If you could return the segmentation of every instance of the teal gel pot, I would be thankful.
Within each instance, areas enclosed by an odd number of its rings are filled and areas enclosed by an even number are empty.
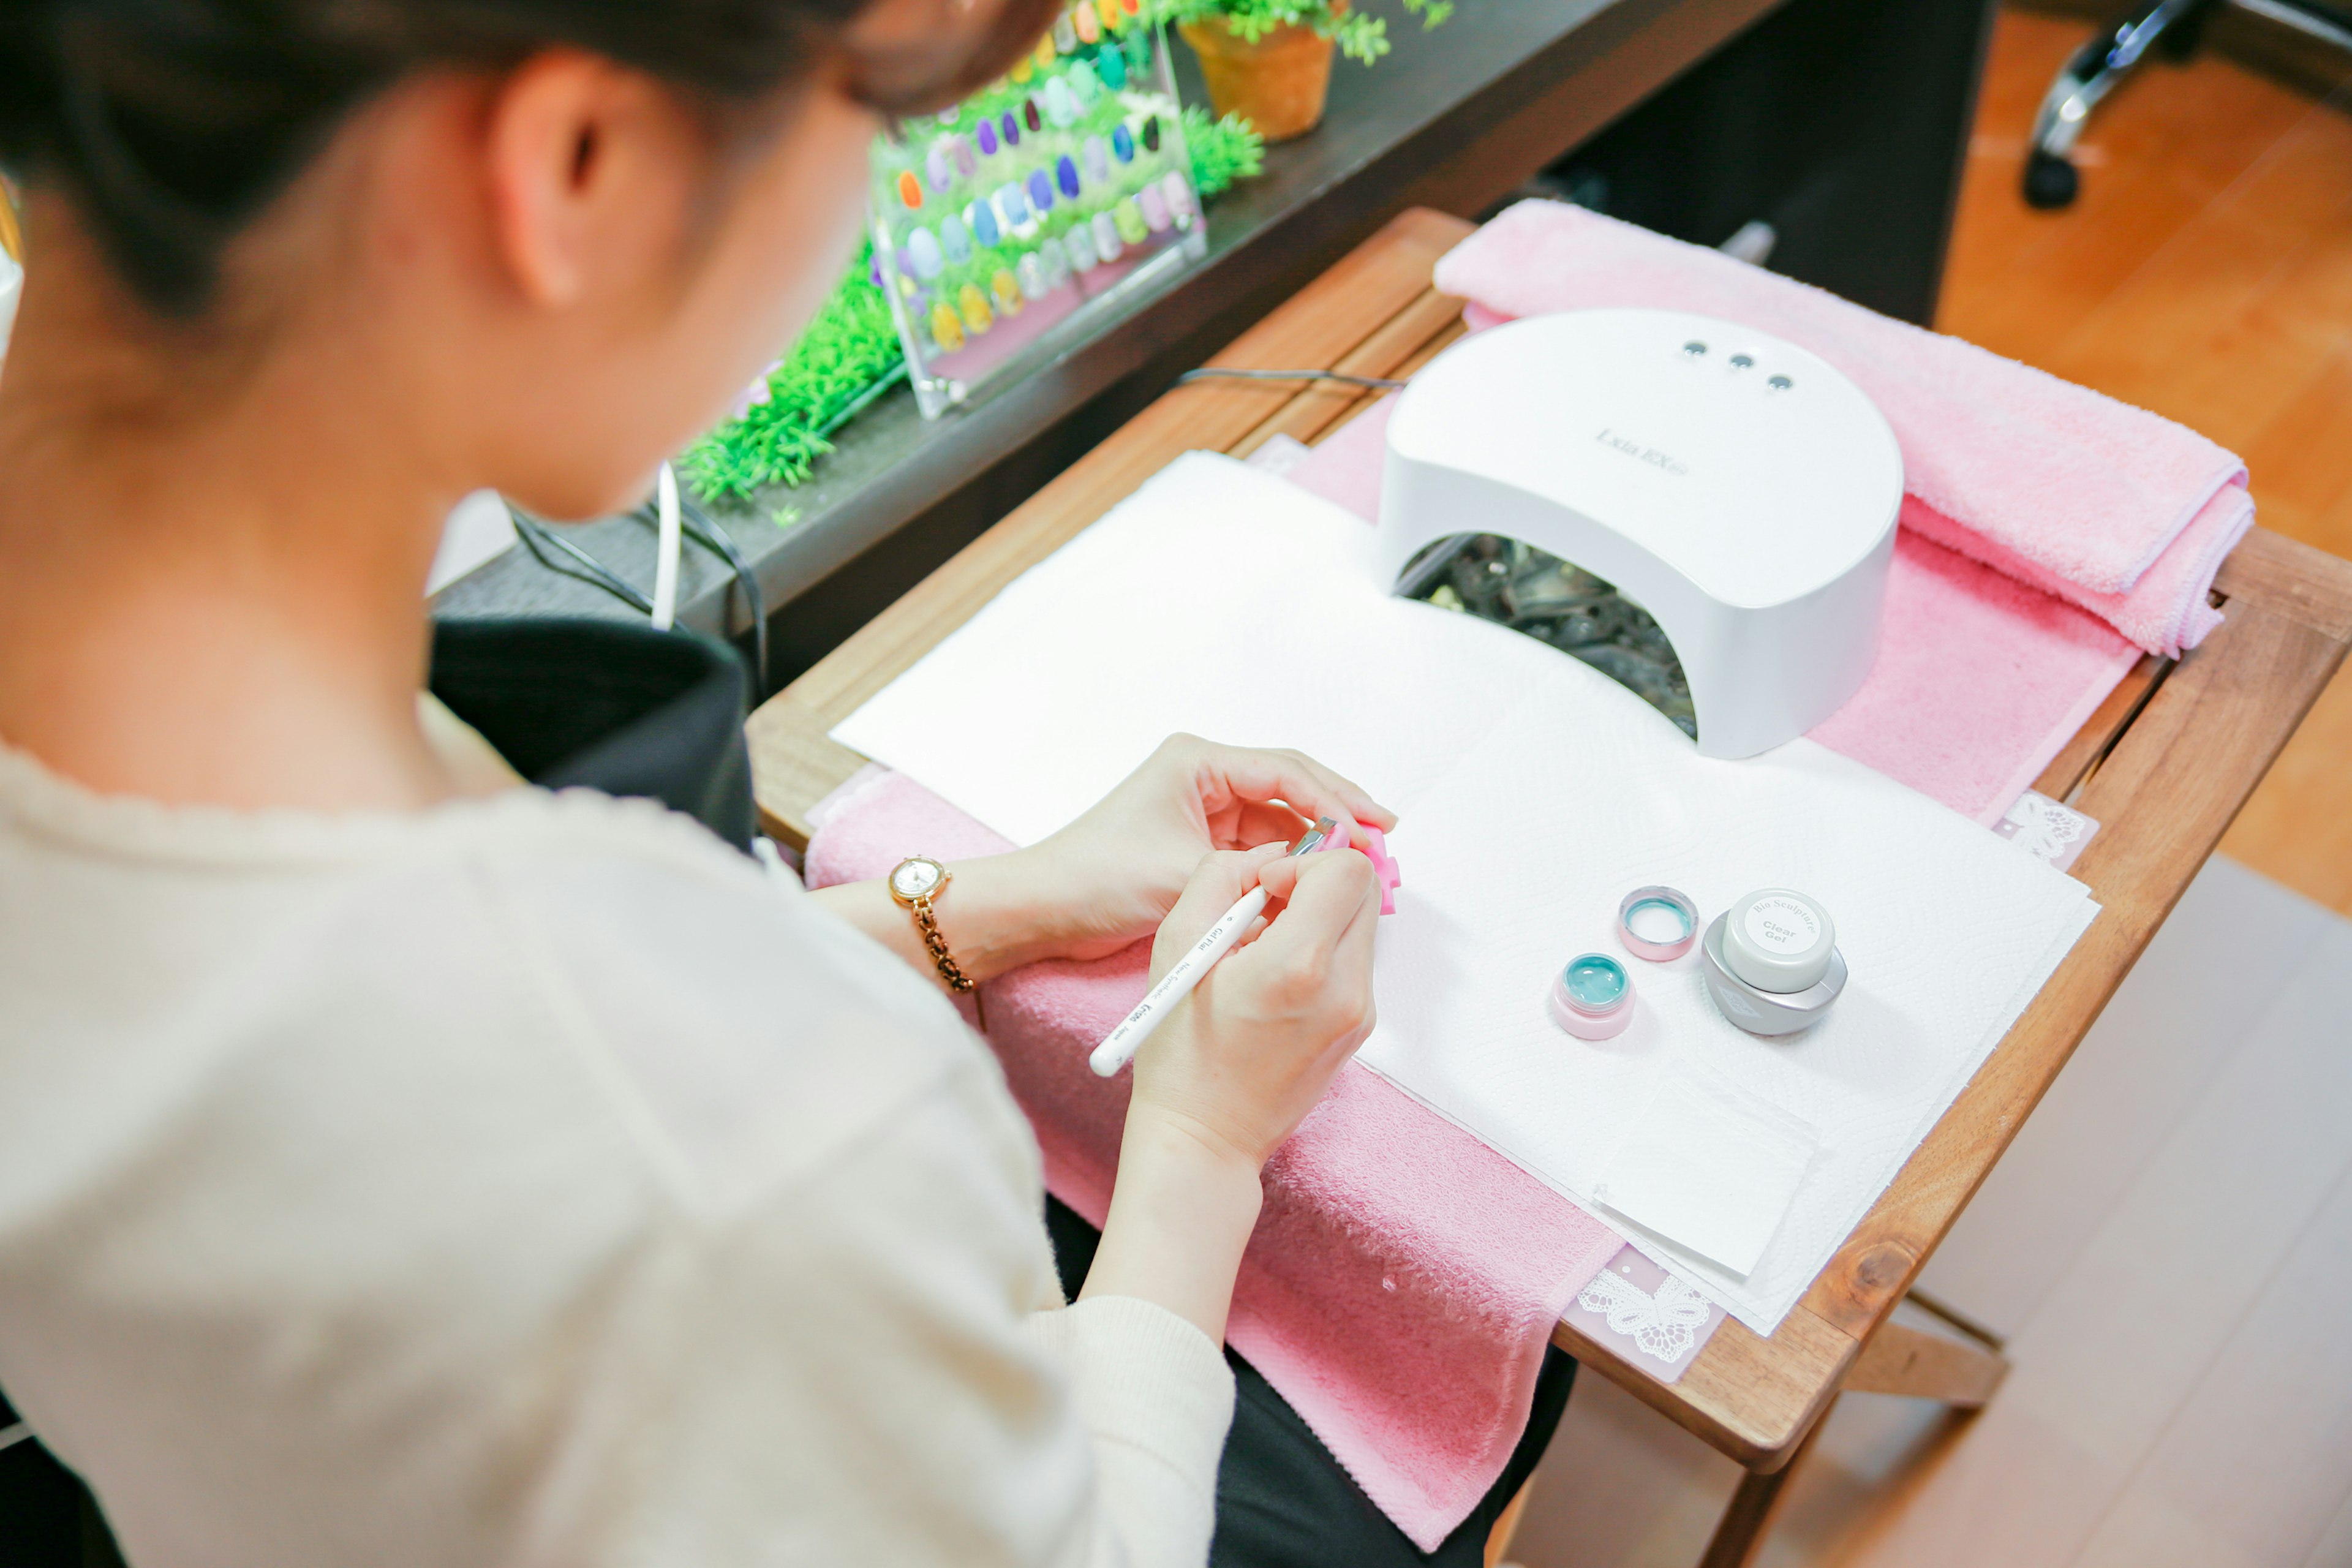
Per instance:
[[[1631,1020],[1634,994],[1627,971],[1616,959],[1595,952],[1574,957],[1556,976],[1549,993],[1549,1011],[1554,1021],[1570,1035],[1588,1040],[1602,1040],[1621,1033]]]

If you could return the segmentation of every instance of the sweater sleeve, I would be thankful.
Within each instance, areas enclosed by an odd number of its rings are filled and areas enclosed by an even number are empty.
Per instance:
[[[546,1519],[565,1521],[531,1560],[635,1565],[793,1562],[1200,1568],[1210,1548],[1217,1463],[1233,1410],[1233,1378],[1219,1349],[1194,1326],[1155,1304],[1118,1297],[1039,1311],[1060,1299],[1040,1217],[1043,1195],[1036,1145],[992,1058],[929,989],[845,928],[806,921],[795,934],[796,1066],[761,1099],[827,1108],[817,1130],[742,1114],[707,1090],[680,1095],[675,1041],[648,1052],[619,1021],[626,998],[605,985],[614,964],[582,964],[583,940],[566,943],[583,1002],[645,1105],[647,1134],[674,1149],[684,1208],[628,1267],[583,1384],[592,1399],[542,1496]],[[818,969],[841,985],[832,1006],[814,1005]],[[736,1094],[756,1088],[753,1075],[733,1074]]]
[[[1131,1298],[1100,1297],[1031,1317],[1030,1334],[1066,1373],[1093,1448],[1101,1541],[1089,1554],[1097,1562],[1189,1564],[1205,1562],[1214,1524],[1214,1493],[1219,1459],[1234,1411],[1234,1379],[1218,1349],[1197,1327],[1156,1304]]]
[[[677,1563],[1001,1565],[1004,1568],[1201,1568],[1213,1533],[1216,1465],[1233,1406],[1233,1378],[1218,1350],[1192,1325],[1148,1301],[1115,1298],[1031,1312],[1052,1288],[1034,1201],[986,1100],[1003,1089],[978,1067],[900,1110],[865,1146],[832,1161],[812,1184],[718,1223],[671,1227],[628,1268],[576,1385],[583,1394],[533,1508],[552,1528],[537,1535],[526,1563],[664,1568]]]

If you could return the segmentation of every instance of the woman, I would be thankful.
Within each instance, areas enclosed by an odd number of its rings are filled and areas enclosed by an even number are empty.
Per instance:
[[[1043,1230],[1037,1153],[985,1050],[954,1018],[921,931],[881,883],[801,895],[689,821],[641,802],[524,789],[418,691],[429,644],[420,589],[450,503],[486,485],[549,517],[624,508],[814,310],[855,237],[877,115],[942,104],[1005,67],[1050,19],[1034,0],[17,0],[0,14],[0,159],[26,182],[30,274],[0,400],[0,1383],[50,1446],[89,1479],[132,1563],[1201,1563],[1234,1386],[1218,1346],[1263,1164],[1368,1031],[1375,882],[1360,855],[1277,859],[1302,811],[1392,822],[1362,791],[1306,758],[1173,740],[1091,814],[1035,849],[955,866],[935,911],[952,963],[975,981],[1045,956],[1100,956],[1156,931],[1159,963],[1261,879],[1278,910],[1139,1058],[1113,1205],[1075,1305],[1065,1306]],[[1291,1542],[1342,1538],[1304,1499],[1261,1508]],[[1259,1552],[1229,1517],[1221,1559]]]

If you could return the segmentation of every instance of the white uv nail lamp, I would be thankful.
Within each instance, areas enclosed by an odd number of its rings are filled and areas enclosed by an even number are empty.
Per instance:
[[[1392,578],[1436,542],[1478,532],[1513,537],[1606,580],[1654,617],[1675,651],[1690,690],[1699,752],[1726,759],[1751,756],[1806,731],[1853,696],[1873,664],[1903,489],[1900,452],[1886,421],[1861,389],[1809,351],[1727,321],[1684,312],[1612,308],[1528,318],[1459,341],[1415,375],[1388,425],[1378,563]]]

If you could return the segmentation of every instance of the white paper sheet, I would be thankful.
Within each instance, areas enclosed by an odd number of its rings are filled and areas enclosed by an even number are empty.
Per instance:
[[[1381,1024],[1361,1059],[1577,1202],[1597,1208],[1593,1188],[1671,1063],[1703,1068],[1817,1131],[1821,1143],[1764,1253],[1744,1275],[1643,1231],[1628,1237],[1762,1333],[1777,1325],[2097,912],[2084,888],[1926,797],[1804,740],[1742,763],[1707,759],[1641,700],[1568,656],[1476,618],[1392,598],[1371,578],[1370,530],[1350,514],[1225,458],[1198,453],[1181,459],[1006,592],[833,732],[844,743],[903,772],[1018,843],[1032,843],[1075,817],[1176,729],[1238,743],[1296,746],[1355,778],[1403,818],[1390,842],[1405,876],[1397,914],[1382,922],[1378,973]],[[1854,978],[1827,1021],[1784,1044],[1740,1033],[1715,1012],[1691,958],[1659,966],[1630,959],[1638,1010],[1626,1033],[1597,1045],[1571,1039],[1549,1021],[1543,1001],[1551,973],[1577,951],[1615,951],[1611,922],[1624,890],[1655,881],[1683,888],[1708,917],[1753,887],[1796,885],[1832,910]]]
[[[1743,1089],[1736,1081],[1688,1059],[1677,1059],[1659,1074],[1649,1101],[1637,1113],[1595,1184],[1594,1195],[1611,1215],[1639,1226],[1675,1247],[1697,1254],[1743,1277],[1752,1270],[1782,1222],[1820,1145],[1817,1130]]]

